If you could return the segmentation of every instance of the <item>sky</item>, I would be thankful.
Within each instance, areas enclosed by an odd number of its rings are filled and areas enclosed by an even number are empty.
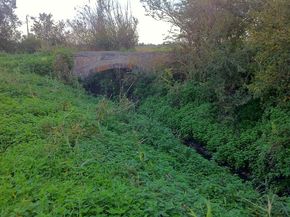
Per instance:
[[[52,13],[55,20],[63,20],[72,19],[76,13],[76,8],[85,4],[89,1],[87,0],[17,0],[17,6],[16,13],[21,21],[25,24],[26,15],[32,16],[36,16],[40,13]],[[161,21],[157,21],[150,17],[145,15],[146,14],[145,10],[139,0],[119,0],[120,4],[125,4],[129,2],[131,6],[133,15],[138,18],[139,22],[138,28],[139,38],[139,43],[151,44],[159,44],[163,43],[165,37],[170,29],[170,25],[168,23]],[[26,28],[24,24],[21,29],[24,35],[26,33]]]

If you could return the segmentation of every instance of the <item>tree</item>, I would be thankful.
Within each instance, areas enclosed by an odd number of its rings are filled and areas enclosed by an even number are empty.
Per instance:
[[[194,48],[194,51],[201,56],[204,50],[209,50],[216,47],[220,47],[224,44],[229,43],[229,42],[236,46],[240,41],[242,36],[245,35],[245,28],[248,21],[250,9],[255,4],[254,0],[251,4],[246,0],[183,0],[179,1],[175,0],[140,0],[143,4],[149,15],[150,15],[157,19],[163,19],[179,29],[179,33],[176,38],[177,39],[186,44],[186,47]]]
[[[248,18],[250,7],[246,0],[162,0],[140,0],[143,4],[149,15],[157,19],[162,19],[170,23],[179,30],[175,34],[175,39],[180,42],[182,55],[178,56],[182,58],[178,60],[188,67],[187,70],[196,72],[214,57],[216,49],[223,49],[227,46],[231,46],[234,49],[239,46],[245,33],[246,33],[245,28]],[[196,76],[203,80],[208,76],[204,75],[198,75]]]
[[[77,45],[83,47],[91,49],[117,50],[123,48],[128,49],[134,47],[138,43],[138,39],[137,28],[138,21],[131,13],[128,6],[124,9],[120,6],[120,4],[113,0],[97,0],[94,5],[86,5],[82,8],[79,9],[77,18],[68,22],[72,30],[71,33],[71,41]]]
[[[216,102],[223,113],[228,114],[234,111],[235,107],[247,102],[249,98],[245,85],[249,80],[249,76],[248,63],[250,62],[246,55],[252,55],[252,51],[247,51],[244,46],[244,41],[247,36],[247,27],[251,22],[251,18],[250,14],[257,4],[255,1],[241,0],[141,0],[149,15],[157,19],[162,19],[171,23],[174,27],[178,27],[179,31],[174,34],[178,45],[180,45],[177,51],[176,59],[178,63],[177,70],[187,73],[187,78],[200,82],[205,83],[216,96]]]
[[[31,29],[37,39],[41,40],[43,44],[43,46],[49,47],[58,45],[62,45],[66,43],[66,38],[65,23],[62,21],[54,22],[52,14],[41,13],[40,12],[39,17],[35,18],[35,17],[32,18],[34,22],[33,23],[32,29]]]
[[[19,20],[15,14],[16,4],[16,0],[0,0],[0,51],[4,51],[9,52],[14,51],[16,48],[17,41],[20,37],[20,34],[18,30],[17,32],[17,28],[20,24]]]
[[[249,42],[250,46],[255,47],[258,51],[255,57],[256,66],[255,75],[253,83],[249,85],[250,89],[255,96],[277,103],[290,100],[290,24],[290,5],[288,0],[266,0],[262,7],[258,11],[253,14],[255,21],[249,29]]]

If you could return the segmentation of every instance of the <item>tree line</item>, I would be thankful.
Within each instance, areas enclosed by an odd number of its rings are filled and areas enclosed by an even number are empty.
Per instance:
[[[138,42],[138,35],[137,30],[138,20],[132,14],[129,6],[123,7],[116,1],[112,0],[97,0],[93,3],[90,3],[78,9],[74,19],[65,21],[61,20],[56,22],[52,14],[46,13],[41,13],[36,17],[31,17],[27,16],[27,21],[32,21],[31,27],[27,25],[27,34],[22,36],[18,29],[21,23],[15,13],[16,5],[16,0],[0,0],[0,51],[11,52],[15,52],[20,51],[32,53],[40,49],[46,49],[57,46],[63,46],[81,49],[96,50],[110,50],[129,49],[134,47]]]

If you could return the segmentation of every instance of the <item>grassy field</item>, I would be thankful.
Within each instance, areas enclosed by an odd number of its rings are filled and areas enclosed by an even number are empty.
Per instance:
[[[23,67],[39,60],[46,62],[50,57],[23,56],[23,65],[20,65],[15,56],[2,55],[0,59],[0,194],[0,217],[21,216],[123,216],[230,216],[287,216],[289,212],[289,201],[271,194],[262,195],[255,190],[250,183],[244,182],[224,168],[219,167],[215,162],[204,159],[192,149],[184,146],[173,134],[170,129],[154,118],[136,112],[135,105],[126,98],[122,98],[114,102],[104,98],[96,98],[88,95],[82,88],[66,85],[50,76],[44,76],[28,72],[41,72],[41,67],[34,71],[31,67],[22,71]],[[48,63],[43,69],[50,71]]]

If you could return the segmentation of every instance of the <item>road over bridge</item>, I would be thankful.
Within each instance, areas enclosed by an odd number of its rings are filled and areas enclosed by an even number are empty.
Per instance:
[[[106,51],[99,51],[95,52],[89,51],[84,52],[80,52],[75,54],[74,59],[74,67],[73,74],[83,79],[85,79],[97,73],[101,73],[110,70],[118,69],[131,71],[135,69],[145,71],[150,71],[154,70],[163,65],[170,63],[171,57],[170,53],[160,52],[128,52]]]

